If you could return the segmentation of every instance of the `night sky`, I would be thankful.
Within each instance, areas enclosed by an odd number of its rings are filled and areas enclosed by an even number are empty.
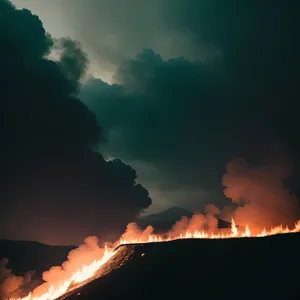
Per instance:
[[[213,203],[221,209],[232,202],[255,200],[260,206],[262,194],[248,192],[264,188],[269,210],[284,211],[278,203],[297,202],[292,195],[300,196],[299,82],[300,58],[299,54],[300,2],[296,0],[226,0],[12,0],[15,7],[7,0],[0,0],[0,75],[1,101],[0,120],[1,148],[0,170],[1,182],[0,238],[35,240],[53,244],[80,243],[87,234],[108,238],[117,235],[124,227],[144,210],[149,213],[175,206],[201,211],[207,203]],[[287,205],[286,215],[299,217],[297,205]],[[276,203],[267,199],[280,198]],[[276,218],[270,215],[270,224]]]

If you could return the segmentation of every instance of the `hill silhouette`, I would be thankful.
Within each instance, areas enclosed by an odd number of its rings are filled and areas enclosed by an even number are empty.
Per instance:
[[[12,269],[15,275],[22,275],[26,272],[31,271],[35,271],[35,278],[41,278],[42,273],[47,270],[51,267],[55,265],[61,265],[65,261],[67,257],[69,252],[76,247],[74,246],[54,246],[46,245],[41,243],[30,241],[22,241],[4,240],[0,240],[0,258],[4,258],[8,259],[8,263],[7,268]]]
[[[264,238],[212,240],[180,240],[168,242],[120,246],[118,254],[102,268],[115,269],[114,271],[85,285],[63,297],[65,300],[126,299],[221,299],[299,299],[300,286],[297,274],[300,266],[298,255],[300,240],[300,234],[290,234]],[[121,267],[115,268],[120,263]]]
[[[147,216],[140,218],[137,223],[140,227],[144,229],[148,226],[150,225],[154,227],[155,231],[155,232],[160,233],[166,232],[172,228],[172,226],[184,216],[190,218],[192,217],[194,213],[184,208],[177,207],[173,207],[168,209],[161,212],[155,214],[151,214]],[[218,219],[218,224],[219,228],[227,228],[232,224],[221,219]]]

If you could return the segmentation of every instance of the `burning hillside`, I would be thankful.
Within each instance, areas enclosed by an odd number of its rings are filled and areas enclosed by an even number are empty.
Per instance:
[[[120,260],[123,255],[128,253],[129,257],[123,266],[104,276],[67,294],[63,298],[67,300],[102,299],[116,300],[123,299],[165,299],[237,299],[290,299],[299,299],[299,292],[298,277],[295,275],[300,266],[299,260],[294,258],[295,249],[299,249],[300,235],[296,234],[290,234],[254,239],[245,238],[233,239],[204,240],[198,239],[180,240],[169,242],[128,245],[120,247],[116,257]]]
[[[216,49],[219,54],[204,61],[202,50],[191,60],[183,57],[164,60],[163,55],[154,52],[155,45],[133,57],[133,53],[114,59],[114,84],[109,84],[93,77],[88,66],[88,55],[83,51],[80,43],[69,38],[54,38],[45,29],[40,18],[26,9],[18,9],[8,0],[0,0],[0,77],[1,99],[0,122],[1,152],[0,160],[1,238],[33,240],[50,244],[78,244],[85,236],[84,244],[70,251],[66,261],[43,272],[41,281],[37,283],[30,272],[22,276],[14,275],[5,259],[0,261],[0,297],[6,300],[53,300],[63,297],[94,282],[125,269],[132,281],[126,281],[126,272],[122,271],[124,283],[112,280],[117,297],[147,297],[147,287],[155,277],[160,278],[159,286],[165,286],[168,294],[154,294],[155,288],[151,289],[152,297],[176,295],[178,288],[197,292],[199,279],[203,288],[226,298],[235,292],[242,300],[245,296],[237,292],[241,287],[244,292],[256,285],[267,286],[285,283],[284,287],[297,287],[296,277],[291,278],[287,266],[299,266],[294,252],[300,235],[291,234],[300,232],[300,214],[298,200],[287,187],[292,173],[291,160],[299,166],[299,146],[296,102],[292,94],[299,95],[295,61],[300,57],[291,36],[299,37],[294,24],[299,18],[296,9],[283,4],[256,6],[229,5],[230,14],[224,19],[218,13],[227,11],[216,5],[216,17],[211,17],[206,8],[192,10],[205,13],[207,20],[217,20],[216,24],[195,27],[212,29],[210,38],[203,32],[196,38],[194,27],[187,33],[188,26],[176,29],[174,42],[185,35],[193,41],[190,48],[195,50],[197,42],[205,43],[203,50]],[[178,187],[191,207],[204,209],[176,222],[171,229],[159,233],[151,226],[142,229],[134,222],[137,216],[151,205],[152,199],[144,185],[154,176],[152,188],[170,192],[167,201],[177,203],[172,194]],[[137,171],[117,158],[108,161],[98,150],[104,140],[110,140],[103,153],[135,163],[145,174],[137,180]],[[249,163],[238,157],[229,162],[222,182],[229,205],[222,203],[221,189],[216,191],[225,162],[237,155],[245,156]],[[133,277],[130,265],[135,262],[135,273],[141,265],[137,258],[143,259],[146,272]],[[216,279],[216,269],[231,274],[226,285]],[[167,15],[170,6],[167,0],[164,11],[144,9],[157,15]],[[277,142],[283,143],[283,149],[269,151],[263,152]],[[220,228],[219,219],[231,224],[229,228]],[[142,294],[135,294],[135,281],[139,282]],[[94,95],[85,102],[81,101],[79,95]],[[167,17],[163,22],[171,29],[173,21]],[[168,30],[162,29],[163,36],[156,41],[166,40]],[[251,18],[260,19],[261,23],[250,23]],[[220,25],[220,42],[215,30]],[[100,247],[96,235],[102,236]],[[109,33],[114,29],[101,26]],[[300,185],[290,184],[295,191]],[[80,90],[83,81],[86,93]],[[122,295],[121,285],[128,292]],[[291,298],[287,292],[282,298]],[[280,45],[293,45],[290,49]],[[226,29],[226,23],[234,25]],[[147,283],[141,282],[145,275]],[[189,274],[196,270],[196,276]]]
[[[283,183],[288,174],[288,169],[276,167],[267,167],[263,169],[248,168],[247,164],[242,159],[236,159],[227,165],[227,173],[223,178],[223,184],[226,188],[225,195],[230,198],[237,207],[233,212],[226,208],[221,211],[213,204],[208,204],[202,213],[196,212],[191,218],[183,217],[165,234],[156,234],[152,225],[143,230],[135,223],[129,223],[125,232],[115,243],[107,243],[104,248],[99,247],[97,237],[87,237],[83,245],[69,253],[68,258],[61,266],[55,266],[43,273],[43,283],[35,288],[30,293],[26,293],[26,282],[24,278],[15,276],[6,271],[3,277],[1,291],[5,299],[32,300],[50,300],[58,298],[75,289],[111,271],[124,263],[127,259],[122,259],[112,268],[105,269],[106,263],[114,257],[118,257],[120,249],[115,250],[119,245],[132,244],[156,243],[187,239],[208,239],[212,240],[266,237],[300,232],[300,221],[294,221],[298,209],[296,199],[288,192]],[[231,218],[231,228],[219,228],[218,221],[220,215]],[[265,215],[265,223],[262,221]]]
[[[102,249],[98,246],[96,237],[87,238],[82,246],[70,252],[68,259],[62,266],[52,267],[50,270],[43,273],[43,277],[44,283],[37,287],[25,297],[18,297],[18,293],[22,293],[23,278],[14,276],[10,274],[2,283],[2,292],[6,299],[35,300],[56,299],[73,290],[103,275],[110,271],[103,271],[102,269],[108,261],[114,257],[119,255],[120,248],[114,250],[117,246],[125,244],[134,244],[155,243],[186,239],[220,239],[264,237],[268,236],[300,232],[300,221],[297,222],[294,227],[290,228],[281,225],[268,229],[264,229],[257,234],[253,234],[250,227],[246,225],[245,228],[238,228],[232,219],[232,225],[230,230],[220,230],[211,228],[206,230],[197,229],[204,225],[211,226],[212,215],[207,215],[196,214],[190,219],[184,218],[175,224],[171,231],[163,235],[153,234],[153,228],[149,226],[146,230],[139,229],[135,223],[130,223],[119,241]]]
[[[85,275],[90,274],[90,278],[79,277],[84,281],[71,283],[67,288],[67,282],[56,289],[55,282],[44,295],[38,295],[36,290],[29,296],[22,299],[53,299],[57,297],[61,299],[134,299],[164,299],[179,299],[192,297],[195,293],[206,294],[210,295],[209,299],[220,299],[226,291],[230,292],[230,299],[240,299],[241,292],[250,296],[256,296],[260,299],[275,299],[282,297],[289,299],[294,299],[298,292],[297,277],[291,272],[299,268],[299,262],[291,254],[299,245],[299,235],[288,234],[290,235],[276,235],[271,237],[254,239],[249,238],[217,239],[206,240],[196,239],[180,240],[169,242],[124,245],[110,252],[110,259],[102,264],[99,270],[95,270],[96,261],[83,269]],[[230,283],[235,283],[231,287]]]

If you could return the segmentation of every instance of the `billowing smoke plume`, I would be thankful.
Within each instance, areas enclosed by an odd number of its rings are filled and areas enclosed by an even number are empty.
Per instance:
[[[170,236],[177,236],[186,232],[192,233],[196,231],[205,231],[209,233],[215,232],[218,228],[218,221],[217,217],[220,213],[220,210],[213,204],[207,204],[204,210],[205,214],[198,212],[194,213],[194,214],[190,219],[184,216],[181,220],[177,221],[169,232]]]
[[[161,235],[166,237],[173,238],[177,237],[186,233],[191,233],[204,231],[209,234],[217,233],[219,230],[218,224],[218,220],[217,216],[220,214],[220,210],[213,204],[208,204],[205,208],[204,213],[196,212],[194,214],[191,218],[184,216],[178,221],[173,225],[171,229],[163,234]],[[132,241],[136,240],[137,242],[148,241],[150,236],[155,236],[154,230],[156,229],[149,225],[144,230],[139,227],[136,223],[132,222],[127,225],[127,228],[123,235],[122,234],[121,240]]]
[[[101,259],[104,253],[104,248],[99,247],[97,237],[90,236],[85,239],[83,244],[69,253],[68,258],[61,266],[54,266],[47,271],[44,272],[42,276],[45,283],[37,287],[33,292],[34,296],[38,296],[43,294],[48,291],[50,286],[57,287],[61,285],[61,283],[70,278],[74,273],[82,268],[82,266],[91,264],[93,261]]]
[[[227,164],[227,172],[223,177],[223,185],[226,187],[224,191],[225,196],[231,199],[233,204],[238,207],[230,212],[228,209],[223,214],[234,218],[237,224],[243,226],[247,224],[253,229],[261,229],[264,227],[276,226],[281,224],[286,225],[293,225],[299,215],[299,209],[296,197],[292,195],[284,185],[290,174],[290,167],[285,164],[276,164],[257,167],[252,167],[248,165],[246,161],[240,158],[236,158]]]
[[[7,267],[8,261],[8,260],[3,258],[1,259],[0,260],[0,299],[5,299],[10,297],[14,297],[22,295],[26,295],[31,289],[32,287],[32,283],[31,278],[33,274],[33,272],[29,272],[27,273],[23,276],[17,276],[12,273],[12,270]]]
[[[146,226],[148,227],[144,230],[141,229],[136,223],[132,222],[128,224],[126,229],[122,236],[122,239],[127,240],[141,239],[146,241],[151,234],[153,233],[154,229],[152,226]]]
[[[4,259],[0,260],[0,299],[5,299],[15,297],[25,297],[31,290],[33,297],[37,297],[47,292],[51,286],[55,289],[68,279],[84,266],[89,265],[95,261],[99,260],[104,256],[105,248],[99,246],[97,237],[91,236],[85,239],[83,244],[77,248],[69,252],[67,260],[60,266],[54,266],[42,273],[42,282],[36,279],[31,281],[33,272],[29,272],[22,276],[17,276],[13,274],[11,270],[7,268],[7,264],[8,260]]]
[[[105,239],[116,235],[123,231],[127,223],[135,218],[140,212],[151,204],[148,191],[136,183],[136,172],[119,160],[107,162],[100,154],[93,151],[100,144],[102,131],[94,115],[77,97],[80,86],[80,81],[85,74],[88,60],[79,43],[66,38],[56,40],[47,34],[39,18],[27,10],[17,10],[8,0],[0,0],[0,66],[0,87],[1,93],[0,108],[0,196],[2,203],[0,211],[0,237],[27,240],[34,240],[52,244],[79,244],[85,236],[96,235]]]

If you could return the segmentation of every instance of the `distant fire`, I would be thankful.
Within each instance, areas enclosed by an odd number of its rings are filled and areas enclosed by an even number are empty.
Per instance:
[[[90,263],[81,265],[69,276],[58,281],[57,278],[51,282],[51,280],[34,289],[29,295],[23,298],[10,298],[10,300],[50,300],[55,299],[78,287],[83,285],[94,278],[98,270],[111,258],[119,252],[113,250],[118,246],[124,244],[149,243],[154,242],[163,242],[181,239],[223,239],[248,237],[246,238],[272,236],[272,235],[292,233],[300,232],[300,220],[295,224],[293,228],[283,227],[282,225],[268,229],[264,229],[257,234],[252,234],[251,230],[247,224],[242,230],[236,226],[234,219],[232,219],[231,228],[223,232],[212,232],[201,230],[189,230],[179,233],[171,232],[164,235],[153,234],[153,229],[150,225],[144,230],[139,229],[135,223],[130,223],[127,227],[127,231],[122,236],[120,240],[115,243],[112,247],[105,247],[102,257],[94,260]]]
[[[239,231],[235,223],[234,219],[232,219],[231,228],[230,232],[226,233],[209,233],[202,230],[200,231],[195,230],[194,232],[187,231],[176,236],[172,236],[168,235],[167,236],[152,234],[146,235],[148,236],[143,235],[147,229],[140,236],[129,238],[121,238],[119,242],[121,244],[151,243],[152,242],[163,242],[181,239],[219,239],[240,238],[247,237],[251,238],[256,237],[263,237],[275,235],[280,234],[295,233],[300,232],[300,221],[298,221],[292,229],[280,225],[267,230],[264,228],[260,233],[256,234],[252,234],[250,229],[247,224],[243,230]]]

